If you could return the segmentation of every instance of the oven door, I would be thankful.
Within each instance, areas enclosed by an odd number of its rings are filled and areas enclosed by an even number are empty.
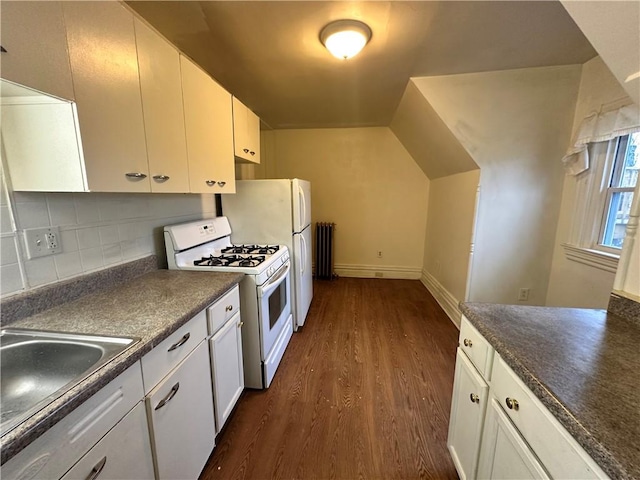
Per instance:
[[[257,288],[260,331],[262,347],[261,356],[263,361],[267,358],[272,348],[290,315],[291,311],[291,298],[290,263],[287,262],[273,275],[262,285]]]

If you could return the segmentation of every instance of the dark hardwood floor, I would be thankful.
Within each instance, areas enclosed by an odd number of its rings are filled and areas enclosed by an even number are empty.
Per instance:
[[[217,440],[217,445],[200,479],[360,479],[457,478],[446,444],[458,331],[422,284],[412,280],[360,279],[343,278],[333,281],[315,281],[314,298],[305,326],[293,337],[271,387],[264,391],[246,390]]]

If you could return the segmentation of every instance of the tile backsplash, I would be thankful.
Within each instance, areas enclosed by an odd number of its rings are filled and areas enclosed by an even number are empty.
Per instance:
[[[215,195],[177,194],[54,193],[14,192],[9,195],[3,175],[0,196],[0,297],[13,294],[154,254],[162,260],[165,256],[162,226],[197,219],[214,217],[216,213]],[[28,260],[23,242],[23,231],[28,228],[59,226],[62,253]]]

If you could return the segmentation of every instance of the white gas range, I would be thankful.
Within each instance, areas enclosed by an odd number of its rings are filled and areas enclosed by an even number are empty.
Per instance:
[[[242,334],[245,385],[250,388],[268,388],[294,331],[291,313],[291,284],[289,251],[285,245],[233,245],[230,240],[231,229],[226,216],[209,219],[164,227],[165,244],[169,269],[227,272],[240,272],[246,274],[240,284],[241,316],[244,323]]]

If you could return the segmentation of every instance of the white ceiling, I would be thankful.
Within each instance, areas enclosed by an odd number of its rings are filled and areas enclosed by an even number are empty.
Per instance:
[[[352,2],[330,1],[127,1],[129,5],[173,43],[210,73],[216,80],[253,110],[272,128],[297,128],[389,125],[411,77],[584,63],[597,54],[560,3],[556,1],[516,1],[364,1]],[[337,60],[325,50],[318,38],[321,28],[331,21],[342,18],[358,19],[368,24],[374,32],[371,41],[357,57],[346,61]]]

